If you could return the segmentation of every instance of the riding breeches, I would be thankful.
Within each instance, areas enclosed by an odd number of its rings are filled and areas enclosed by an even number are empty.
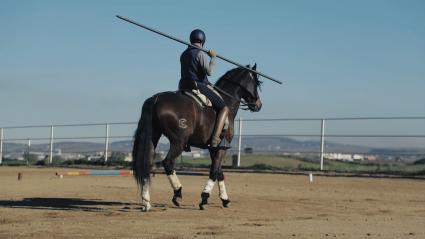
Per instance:
[[[206,96],[211,102],[215,110],[219,111],[225,107],[225,104],[222,98],[206,84],[201,83],[197,83],[198,88],[200,92]]]

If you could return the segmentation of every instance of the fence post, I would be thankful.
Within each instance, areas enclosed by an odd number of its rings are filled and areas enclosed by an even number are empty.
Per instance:
[[[3,128],[0,128],[0,165],[2,164],[3,154]]]
[[[239,128],[238,135],[239,133],[238,142],[238,152],[237,163],[237,167],[240,167],[241,154],[242,140],[242,117],[240,117],[239,120]]]
[[[28,145],[27,152],[27,160],[26,158],[27,162],[27,166],[29,166],[30,154],[31,141],[32,140],[28,139],[28,143],[27,147]]]
[[[320,143],[321,141],[320,156],[320,170],[323,170],[323,160],[324,154],[325,138],[325,121],[327,121],[323,118],[321,121],[321,138]]]
[[[53,148],[54,132],[54,127],[55,126],[51,125],[50,130],[50,145],[49,160],[49,164],[52,164],[53,160]]]
[[[109,125],[110,124],[106,123],[106,130],[105,145],[105,152],[104,154],[105,156],[104,161],[105,159],[104,163],[105,161],[105,165],[108,159],[108,154],[109,138]]]

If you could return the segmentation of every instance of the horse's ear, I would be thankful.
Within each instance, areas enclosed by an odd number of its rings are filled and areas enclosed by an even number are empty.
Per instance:
[[[252,68],[254,70],[256,70],[257,65],[256,62]]]
[[[247,68],[251,68],[250,67],[249,63],[248,65],[246,65]]]

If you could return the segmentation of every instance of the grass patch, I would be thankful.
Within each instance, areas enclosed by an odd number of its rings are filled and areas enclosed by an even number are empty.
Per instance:
[[[425,175],[425,164],[420,163],[410,164],[388,161],[366,161],[348,162],[342,161],[324,160],[324,170],[332,172],[347,173],[386,174],[408,176],[414,176]],[[318,158],[312,157],[300,158],[302,157],[292,157],[277,155],[243,155],[241,158],[241,164],[239,168],[261,170],[281,170],[290,172],[293,171],[320,171],[320,163]],[[182,158],[177,160],[176,165],[178,167],[192,167],[209,168],[211,163],[210,158],[198,158],[194,159],[190,158]],[[231,156],[226,156],[223,162],[223,167],[232,167],[232,160]]]
[[[413,163],[408,163],[389,161],[359,161],[351,162],[328,160],[324,160],[324,170],[329,172],[363,174],[382,174],[408,176],[421,176],[425,175],[425,159],[420,159]],[[320,171],[320,163],[317,155],[308,155],[304,157],[299,157],[279,155],[268,155],[246,154],[241,157],[240,168],[246,169],[263,170],[280,170],[289,172],[316,171]],[[81,167],[95,167],[102,166],[131,167],[131,162],[126,162],[117,157],[111,157],[105,165],[104,160],[102,159],[88,161],[87,159],[65,160],[54,158],[52,166]],[[209,168],[211,164],[210,157],[198,158],[181,157],[176,160],[176,168],[189,168],[193,167],[200,168]],[[28,161],[8,160],[3,160],[3,165],[10,166],[26,166]],[[223,167],[228,168],[232,167],[232,156],[230,155],[223,158]],[[29,161],[29,165],[48,166],[44,161]],[[155,161],[155,166],[162,169],[160,158]]]

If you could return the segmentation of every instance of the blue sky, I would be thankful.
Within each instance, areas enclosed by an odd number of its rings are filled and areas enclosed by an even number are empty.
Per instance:
[[[202,28],[207,34],[206,48],[213,48],[220,54],[243,64],[257,63],[259,70],[284,82],[282,86],[265,79],[262,90],[263,110],[255,114],[244,112],[240,115],[246,118],[372,116],[425,116],[425,1],[406,1],[339,1],[335,0],[315,1],[81,1],[18,1],[0,0],[0,126],[60,123],[137,121],[143,100],[157,92],[177,89],[179,77],[179,57],[185,46],[161,37],[115,18],[117,13],[186,40],[191,29]],[[219,60],[215,73],[209,80],[213,82],[233,66]]]

